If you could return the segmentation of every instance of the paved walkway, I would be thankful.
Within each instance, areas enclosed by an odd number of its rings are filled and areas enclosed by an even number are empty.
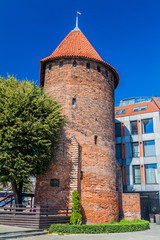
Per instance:
[[[152,224],[151,223],[151,228],[150,230],[142,231],[127,233],[123,233],[103,234],[92,234],[94,235],[86,234],[80,234],[64,235],[60,235],[54,234],[42,236],[38,236],[23,238],[19,238],[19,240],[160,240],[160,225]],[[21,228],[5,226],[0,225],[0,232],[5,232],[3,231],[8,229],[8,231],[12,231],[14,229],[18,231]]]
[[[27,228],[17,227],[5,225],[0,225],[0,233],[11,232],[23,231],[30,230],[34,230],[36,229]]]

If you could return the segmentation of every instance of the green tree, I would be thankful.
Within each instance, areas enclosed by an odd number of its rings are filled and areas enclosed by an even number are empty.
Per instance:
[[[0,77],[0,178],[3,183],[10,182],[14,193],[15,201],[18,205],[22,203],[22,191],[24,184],[27,184],[29,177],[32,176],[42,175],[47,170],[49,163],[53,158],[54,151],[57,147],[57,143],[60,138],[60,130],[62,129],[64,122],[64,118],[61,113],[61,106],[54,100],[47,96],[42,88],[40,88],[33,83],[28,81],[19,81],[11,75],[7,79]]]
[[[80,206],[81,202],[80,199],[79,194],[76,190],[74,192],[73,190],[72,197],[72,203],[73,203],[72,207],[72,211],[70,219],[70,224],[76,225],[80,225],[82,222],[82,216],[80,212],[81,211]]]

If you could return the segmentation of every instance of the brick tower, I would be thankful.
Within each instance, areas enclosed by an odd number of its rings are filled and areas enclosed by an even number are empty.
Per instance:
[[[49,169],[45,176],[37,178],[36,191],[36,203],[43,204],[48,204],[57,207],[66,207],[71,205],[71,195],[74,190],[78,190],[81,198],[83,221],[89,223],[103,223],[118,219],[119,212],[118,205],[118,194],[116,190],[116,171],[115,148],[114,111],[114,90],[117,86],[119,81],[119,76],[116,70],[112,66],[105,62],[101,58],[77,26],[73,31],[71,31],[50,56],[41,60],[40,79],[40,85],[44,87],[46,93],[55,98],[63,107],[63,113],[67,120],[67,123],[62,132],[62,139],[59,144],[59,148]]]

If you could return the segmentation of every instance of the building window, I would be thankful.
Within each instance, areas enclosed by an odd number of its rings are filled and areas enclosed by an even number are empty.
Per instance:
[[[143,119],[142,122],[142,132],[143,134],[148,133],[153,133],[153,119]]]
[[[72,101],[72,105],[75,106],[76,104],[76,98],[73,98]]]
[[[155,141],[154,140],[152,141],[145,141],[143,142],[144,154],[145,157],[151,156],[155,156],[156,155],[155,152]]]
[[[77,64],[75,60],[73,63],[73,68],[77,68],[76,67]]]
[[[49,71],[51,71],[52,67],[51,63],[49,66]]]
[[[140,165],[136,165],[134,166],[133,167],[133,180],[134,184],[141,184],[141,178]]]
[[[100,72],[100,67],[98,65],[97,70],[97,72]]]
[[[115,126],[115,137],[121,137],[121,123],[116,123]]]
[[[137,142],[133,142],[132,145],[132,157],[136,157],[134,158],[140,157],[139,148],[139,143]]]
[[[83,180],[83,171],[81,171],[80,181],[81,180]]]
[[[119,109],[121,110],[116,110],[115,115],[119,115],[124,114],[126,113],[126,109]]]
[[[89,70],[90,68],[90,63],[87,63],[86,65],[86,69]]]
[[[50,185],[53,187],[59,187],[59,179],[51,179],[50,181]]]
[[[157,176],[158,178],[157,171],[157,164],[147,164],[149,165],[145,165],[145,170],[146,184],[153,184],[157,183]]]
[[[133,135],[137,135],[138,133],[138,126],[137,121],[132,121],[130,122],[131,130],[131,134]]]
[[[94,137],[95,143],[96,146],[97,144],[97,142],[98,136],[96,136]]]
[[[121,144],[116,144],[116,157],[117,159],[121,159],[122,157],[122,149]]]
[[[60,62],[59,67],[61,70],[63,67],[63,62]]]
[[[135,112],[147,110],[147,106],[137,106],[139,107],[134,107],[132,112]]]

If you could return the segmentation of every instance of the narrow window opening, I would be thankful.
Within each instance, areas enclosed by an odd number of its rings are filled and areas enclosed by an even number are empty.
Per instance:
[[[72,101],[72,105],[75,106],[76,104],[76,98],[73,98]]]
[[[50,179],[50,186],[55,187],[59,187],[59,179]]]
[[[97,142],[98,136],[95,136],[94,141],[95,139],[95,145],[97,145]]]
[[[73,63],[73,68],[76,68],[77,64],[75,60]]]
[[[61,61],[59,66],[61,70],[63,67],[63,62],[62,63]]]
[[[90,68],[90,63],[87,63],[86,65],[86,69],[89,70]]]
[[[41,85],[41,87],[44,87],[44,78]]]
[[[100,67],[98,65],[97,70],[97,72],[100,72]]]
[[[81,171],[81,175],[80,178],[82,181],[83,177],[83,171]]]
[[[52,67],[51,63],[49,66],[49,71],[51,71]]]

